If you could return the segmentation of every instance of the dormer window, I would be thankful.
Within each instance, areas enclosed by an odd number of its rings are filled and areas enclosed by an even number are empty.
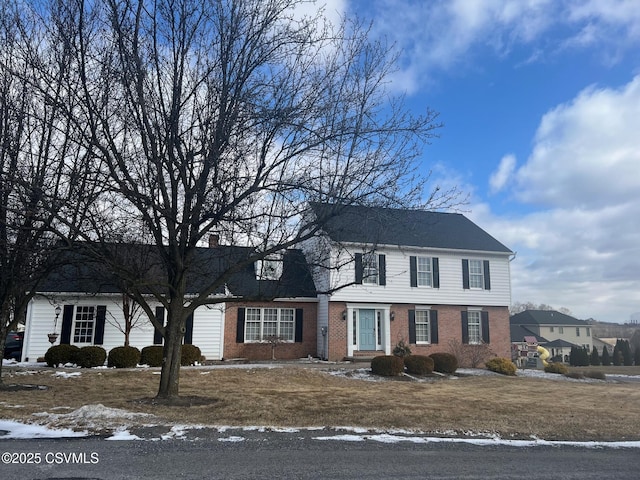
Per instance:
[[[270,255],[256,262],[256,278],[259,280],[280,280],[283,269],[283,260],[282,255]]]

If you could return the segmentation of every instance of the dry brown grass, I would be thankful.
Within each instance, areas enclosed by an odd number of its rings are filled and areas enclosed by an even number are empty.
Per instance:
[[[0,417],[42,422],[44,417],[32,416],[40,412],[68,412],[85,405],[98,404],[130,411],[151,413],[157,416],[149,423],[225,425],[320,426],[351,426],[412,429],[428,432],[463,432],[496,433],[504,437],[526,438],[532,435],[547,439],[598,440],[640,440],[640,384],[592,383],[556,381],[519,377],[483,376],[425,382],[393,381],[373,382],[330,375],[319,370],[291,366],[285,368],[211,369],[184,369],[181,373],[181,395],[212,398],[216,400],[206,405],[183,408],[149,404],[141,401],[155,396],[159,378],[152,370],[82,370],[82,376],[71,378],[55,377],[52,369],[41,369],[25,376],[18,370],[5,369],[4,383],[40,384],[49,386],[47,391],[0,391]]]

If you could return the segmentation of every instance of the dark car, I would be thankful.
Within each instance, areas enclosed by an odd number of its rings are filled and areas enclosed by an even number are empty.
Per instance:
[[[23,340],[23,333],[12,331],[8,333],[6,340],[4,354],[4,358],[9,359],[14,359],[20,361],[22,352]]]

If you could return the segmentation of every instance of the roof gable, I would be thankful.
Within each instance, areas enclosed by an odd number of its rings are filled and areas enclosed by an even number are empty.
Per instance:
[[[372,207],[335,205],[314,203],[311,206],[326,234],[334,241],[378,245],[392,245],[490,252],[510,254],[511,250],[481,228],[461,214]]]

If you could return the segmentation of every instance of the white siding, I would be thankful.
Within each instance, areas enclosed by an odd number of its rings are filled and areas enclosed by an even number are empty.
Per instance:
[[[46,335],[52,331],[55,317],[54,306],[49,300],[38,295],[28,306],[23,354],[23,360],[36,361],[38,357],[43,357],[47,350],[51,346]],[[207,359],[222,359],[223,330],[223,305],[209,309],[202,306],[194,313],[193,344],[199,347]],[[124,334],[117,329],[116,321],[123,325],[123,314],[117,296],[88,296],[72,298],[59,299],[59,305],[71,304],[85,306],[105,305],[107,309],[103,344],[101,345],[107,352],[113,348],[124,344]],[[131,331],[130,338],[130,345],[140,349],[153,344],[154,336],[154,329],[143,312],[138,326]],[[60,334],[63,320],[63,312],[60,313],[57,324],[56,332]],[[60,335],[56,343],[60,344]]]
[[[326,330],[328,327],[328,315],[329,297],[326,295],[319,295],[318,298],[317,323],[317,351],[319,356],[327,358],[328,354],[328,331],[323,337],[322,332],[323,326]]]
[[[508,255],[443,251],[413,250],[406,248],[388,248],[378,249],[374,253],[386,255],[386,286],[352,285],[342,288],[332,295],[331,301],[371,302],[374,298],[377,303],[410,303],[459,305],[510,306],[510,268]],[[440,288],[410,287],[410,256],[438,257]],[[489,260],[491,290],[464,289],[462,279],[462,262],[463,258],[472,259]],[[332,271],[332,288],[354,282],[355,278],[355,265],[352,261],[338,270]],[[343,262],[351,256],[343,252],[334,262]]]
[[[208,306],[199,307],[194,313],[193,332],[192,340],[194,345],[198,346],[201,350],[202,355],[208,360],[221,360],[223,356],[224,330],[224,304]]]

